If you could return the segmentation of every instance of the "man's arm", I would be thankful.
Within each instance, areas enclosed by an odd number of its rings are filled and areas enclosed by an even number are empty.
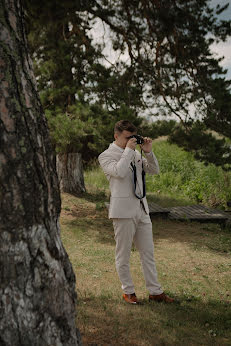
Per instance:
[[[149,153],[145,153],[146,158],[143,157],[143,161],[144,169],[145,172],[153,175],[155,174],[159,174],[160,170],[159,171],[159,166],[158,161],[154,153],[152,151]]]
[[[126,147],[119,161],[114,160],[112,157],[107,151],[99,155],[98,159],[101,166],[105,174],[111,176],[121,178],[125,177],[129,170],[130,165],[134,158],[135,153],[133,149]]]
[[[145,154],[146,158],[143,158],[144,171],[150,174],[159,174],[159,165],[157,159],[155,155],[152,151],[152,139],[148,138],[149,137],[144,137],[144,142],[141,146]]]

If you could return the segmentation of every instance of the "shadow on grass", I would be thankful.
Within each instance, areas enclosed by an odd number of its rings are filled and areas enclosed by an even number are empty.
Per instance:
[[[77,195],[73,194],[73,196],[78,198],[85,199],[86,201],[94,203],[99,202],[104,202],[108,199],[105,190],[95,189],[94,191],[88,192],[87,191]]]
[[[182,296],[176,297],[179,302],[171,304],[156,303],[150,303],[146,300],[142,300],[142,305],[132,306],[122,301],[120,297],[113,297],[111,293],[98,296],[81,297],[80,292],[78,306],[78,320],[77,324],[81,331],[83,339],[84,345],[110,345],[177,345],[230,345],[231,331],[231,314],[230,305],[216,301],[211,301],[205,302],[200,299],[191,298],[186,296]]]
[[[96,242],[103,244],[115,245],[114,234],[114,233],[111,220],[108,219],[104,217],[100,218],[96,218],[92,219],[84,218],[77,218],[74,220],[69,221],[65,224],[72,230],[74,236],[78,239],[85,233],[85,238],[87,232],[88,236],[89,237],[94,238]]]
[[[195,250],[204,250],[206,249],[215,254],[226,255],[231,253],[231,233],[222,229],[220,225],[216,224],[202,224],[195,222],[188,222],[171,220],[159,218],[152,218],[154,238],[154,243],[156,244],[161,240],[169,240],[172,244],[175,242],[187,243]],[[74,219],[66,221],[66,226],[71,230],[76,239],[80,239],[83,237],[90,237],[95,240],[96,243],[115,245],[114,234],[112,222],[107,216],[107,209],[99,212],[95,218],[90,218],[88,215],[85,217],[78,216]]]
[[[197,222],[185,221],[178,221],[156,217],[152,217],[153,227],[155,242],[161,239],[166,239],[183,243],[187,242],[193,247],[197,246],[197,249],[206,247],[213,252],[220,253],[220,254],[231,253],[231,232],[224,229],[218,224],[209,224],[211,223],[202,224]],[[70,228],[74,227],[76,236],[77,236],[78,232],[85,230],[85,233],[89,231],[96,241],[105,244],[114,244],[114,235],[112,221],[108,219],[108,211],[105,205],[105,201],[107,200],[107,192],[97,189],[95,191],[87,192],[77,197],[89,202],[94,203],[95,207],[91,205],[82,208],[84,209],[77,210],[74,208],[69,210],[69,214],[75,218],[74,220],[66,221],[66,223]],[[178,204],[179,199],[172,199],[168,197],[163,197],[162,201],[162,205]],[[156,195],[152,195],[152,201],[158,202],[158,197]],[[186,201],[183,199],[182,204]]]
[[[206,249],[215,254],[225,255],[227,254],[231,255],[231,233],[229,229],[224,229],[222,225],[215,223],[201,223],[194,221],[183,221],[164,219],[160,217],[152,217],[153,231],[155,243],[161,240],[169,240],[173,244],[174,242],[183,243],[187,243],[195,250],[204,250]]]

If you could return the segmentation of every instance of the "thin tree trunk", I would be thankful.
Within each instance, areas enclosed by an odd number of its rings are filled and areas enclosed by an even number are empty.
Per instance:
[[[57,155],[57,169],[60,185],[61,191],[73,194],[78,195],[86,191],[84,183],[83,171],[82,158],[80,153],[69,153],[65,154],[61,154]]]
[[[24,25],[23,12],[20,0],[0,0],[0,345],[13,346],[21,345],[26,346],[54,346],[59,345],[72,346],[81,344],[80,336],[75,324],[76,310],[75,276],[67,254],[62,244],[60,237],[59,219],[61,202],[56,169],[55,157],[51,144],[46,122],[36,88],[36,84],[28,51]]]

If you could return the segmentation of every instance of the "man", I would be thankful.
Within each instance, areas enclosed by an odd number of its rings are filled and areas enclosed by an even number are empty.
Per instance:
[[[126,120],[121,120],[115,124],[114,133],[115,140],[109,147],[109,148],[99,155],[99,162],[106,176],[109,181],[111,194],[109,212],[109,218],[113,219],[113,223],[116,245],[115,258],[117,271],[122,284],[123,296],[124,300],[129,303],[134,304],[138,303],[129,267],[129,261],[133,241],[139,252],[141,260],[146,286],[149,292],[149,301],[163,301],[169,303],[175,301],[164,293],[158,281],[156,268],[154,258],[154,249],[152,231],[152,225],[149,214],[149,210],[145,194],[145,173],[154,174],[159,174],[159,169],[158,162],[152,150],[152,140],[148,137],[143,138],[143,144],[140,145],[142,150],[145,154],[146,158],[142,157],[139,151],[135,150],[137,143],[137,139],[131,136],[136,135],[137,129],[133,124]]]

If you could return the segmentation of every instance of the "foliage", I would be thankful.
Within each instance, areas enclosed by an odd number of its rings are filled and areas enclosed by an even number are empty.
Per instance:
[[[142,93],[141,89],[132,78],[132,72],[129,68],[123,71],[110,66],[106,66],[104,60],[103,51],[104,45],[99,43],[94,44],[90,32],[96,18],[90,12],[91,8],[94,8],[94,2],[73,1],[58,2],[53,0],[48,2],[44,0],[31,2],[24,0],[27,15],[26,20],[30,52],[33,56],[34,68],[43,105],[46,108],[53,109],[58,106],[65,111],[68,106],[74,104],[76,99],[79,101],[88,101],[88,103],[93,103],[98,102],[110,110],[119,109],[123,103],[128,107],[136,111],[141,105]]]
[[[119,0],[77,1],[69,0],[64,3],[52,0],[48,2],[44,0],[31,2],[24,0],[26,11],[27,29],[29,36],[29,46],[33,58],[38,85],[43,105],[46,110],[53,111],[58,106],[64,113],[77,102],[101,105],[106,111],[121,114],[121,118],[127,118],[120,111],[123,105],[133,113],[134,118],[148,109],[150,115],[166,115],[180,119],[181,125],[181,135],[172,136],[172,140],[186,148],[195,152],[200,159],[222,165],[228,169],[231,158],[226,156],[227,149],[222,141],[207,135],[202,127],[194,126],[194,121],[200,119],[207,130],[212,130],[230,138],[231,129],[230,116],[231,103],[230,86],[231,82],[225,79],[226,71],[221,66],[222,59],[214,58],[210,47],[214,42],[225,41],[231,34],[231,21],[219,20],[219,16],[229,5],[211,8],[209,0],[169,0],[164,2],[148,0]],[[122,54],[128,58],[111,61],[104,48],[112,43],[113,51],[119,58]],[[98,23],[104,30],[101,41],[94,42],[92,32]],[[189,139],[192,135],[195,139],[189,145]],[[198,145],[202,139],[207,145]],[[152,133],[156,134],[153,126]]]
[[[196,159],[200,160],[206,163],[213,163],[218,166],[222,166],[224,170],[231,170],[231,148],[230,144],[225,137],[220,138],[216,138],[212,133],[208,131],[204,123],[198,121],[194,122],[191,122],[186,131],[181,125],[175,126],[174,130],[170,134],[169,141],[183,147],[186,150],[194,153]]]
[[[227,207],[226,202],[231,198],[231,174],[223,171],[221,167],[217,167],[213,164],[206,165],[201,162],[196,161],[191,153],[186,152],[177,146],[163,141],[164,142],[156,142],[154,149],[158,159],[161,171],[160,175],[156,176],[147,176],[148,191],[156,191],[179,195],[184,195],[190,197],[194,201],[203,203],[203,204],[215,207],[219,206],[225,208]]]
[[[76,104],[69,106],[67,111],[64,113],[58,106],[54,111],[46,110],[45,112],[48,122],[52,138],[55,145],[57,153],[79,152],[82,153],[82,159],[85,164],[97,156],[108,147],[108,143],[113,142],[113,135],[114,123],[124,116],[138,126],[141,120],[134,116],[132,111],[123,104],[117,111],[110,112],[98,104],[86,104],[76,102]]]
[[[154,139],[160,136],[167,136],[171,134],[174,130],[177,124],[178,123],[174,120],[158,120],[154,122],[151,123],[144,119],[140,127],[140,131],[139,131],[143,136],[147,136],[153,139]]]
[[[153,145],[153,148],[158,160],[160,168],[160,174],[152,176],[146,174],[147,192],[150,193],[161,196],[162,195],[174,198],[179,198],[186,197],[191,200],[191,203],[201,203],[213,207],[227,208],[227,202],[231,197],[231,172],[224,172],[221,167],[217,167],[213,164],[206,165],[203,163],[195,160],[192,154],[183,150],[175,144],[171,144],[166,141],[160,141],[156,140]],[[87,169],[85,173],[85,180],[86,184],[94,185],[99,188],[104,190],[108,188],[108,183],[100,167],[96,164]]]

